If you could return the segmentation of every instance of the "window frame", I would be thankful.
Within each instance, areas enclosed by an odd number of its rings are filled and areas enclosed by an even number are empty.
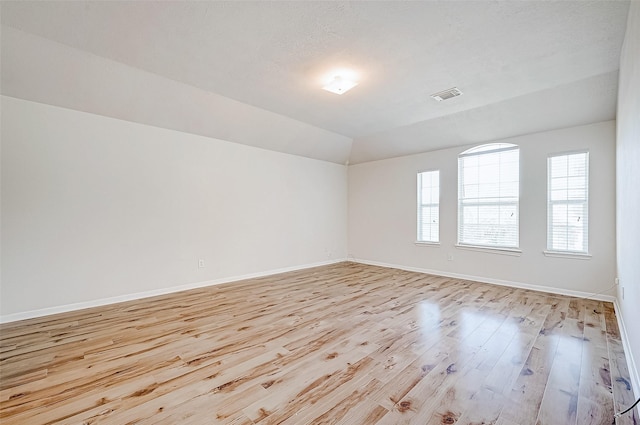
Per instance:
[[[547,156],[547,246],[544,255],[549,256],[579,258],[590,258],[589,247],[589,213],[590,207],[589,203],[590,175],[590,154],[588,149],[577,150],[554,153]],[[580,199],[552,200],[552,171],[551,162],[553,158],[564,157],[568,156],[586,154],[584,166],[584,181],[585,185],[584,189],[585,197]],[[553,247],[553,216],[552,212],[555,205],[583,205],[583,216],[587,218],[582,220],[582,227],[583,250],[561,249]],[[566,191],[571,190],[567,181],[567,186]],[[568,181],[571,176],[567,175],[566,178]],[[567,239],[567,248],[570,242]],[[565,227],[569,228],[568,223]]]
[[[417,192],[417,211],[416,222],[417,226],[416,230],[416,244],[433,245],[440,245],[440,208],[441,190],[440,169],[429,169],[417,173],[416,185],[417,187],[416,194]],[[436,228],[436,239],[428,239],[430,240],[421,239],[423,232],[422,210],[425,206],[430,208],[437,207],[438,217]],[[437,173],[438,183],[437,187],[438,191],[437,203],[424,203],[422,197],[422,191],[423,187],[422,182],[422,175],[430,173]],[[436,187],[432,185],[431,188]]]
[[[513,255],[518,255],[521,253],[520,246],[520,219],[519,215],[520,199],[521,170],[520,146],[512,143],[490,143],[475,146],[464,151],[458,155],[458,213],[457,242],[456,247],[466,249],[478,250],[482,251]],[[500,196],[501,188],[509,182],[498,178],[498,196],[491,197],[492,201],[484,200],[479,196],[480,190],[480,184],[478,181],[478,197],[464,197],[465,183],[464,174],[465,170],[464,163],[464,159],[469,157],[493,154],[510,151],[517,151],[517,192],[514,200],[507,200],[515,197],[513,196]],[[464,233],[464,207],[475,206],[495,206],[499,207],[503,205],[509,206],[515,209],[515,245],[491,244],[485,244],[461,240]],[[497,218],[499,224],[500,218],[499,213]]]

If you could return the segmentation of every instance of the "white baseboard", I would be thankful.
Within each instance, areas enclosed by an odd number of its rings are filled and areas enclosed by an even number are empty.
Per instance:
[[[552,287],[496,279],[484,277],[460,274],[428,269],[405,266],[366,260],[356,259],[350,258],[349,261],[365,264],[416,272],[454,278],[474,281],[504,286],[550,293],[591,299],[600,301],[615,302],[614,296],[584,292]]]
[[[145,298],[209,286],[239,281],[310,268],[347,261],[345,258],[283,268],[237,276],[223,278],[186,284],[182,285],[129,294],[70,304],[4,315],[0,315],[0,323],[5,323],[45,316],[112,304]]]
[[[614,304],[615,311],[624,351],[633,390],[636,398],[640,397],[640,375],[631,348],[626,327],[624,323],[618,302],[615,299]]]

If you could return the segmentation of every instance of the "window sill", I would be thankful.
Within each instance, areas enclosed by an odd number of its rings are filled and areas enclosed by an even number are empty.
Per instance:
[[[495,254],[513,256],[521,256],[522,252],[520,249],[512,248],[497,248],[480,246],[470,245],[466,245],[456,244],[455,247],[459,249],[469,250],[474,251]]]
[[[414,241],[415,245],[420,246],[440,247],[440,242],[419,241]]]
[[[588,260],[592,258],[591,254],[585,253],[570,252],[554,251],[550,251],[546,250],[542,252],[548,257],[565,258],[573,259]]]

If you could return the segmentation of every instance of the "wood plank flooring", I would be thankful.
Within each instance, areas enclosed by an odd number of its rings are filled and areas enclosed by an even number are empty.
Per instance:
[[[613,414],[634,401],[612,304],[352,263],[333,265],[2,325],[0,329],[0,422],[4,424],[232,424],[236,425],[311,424],[389,424],[611,425]],[[618,425],[638,424],[635,412],[617,420]]]

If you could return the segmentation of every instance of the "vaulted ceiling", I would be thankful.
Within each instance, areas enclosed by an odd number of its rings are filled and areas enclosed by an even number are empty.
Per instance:
[[[337,1],[261,2],[53,2],[2,2],[2,94],[334,162],[362,162],[612,119],[616,116],[617,74],[629,3],[625,1],[521,1],[341,2]],[[347,68],[358,74],[359,85],[341,97],[321,90],[325,77],[337,68]],[[464,95],[438,103],[428,95],[457,85]]]

